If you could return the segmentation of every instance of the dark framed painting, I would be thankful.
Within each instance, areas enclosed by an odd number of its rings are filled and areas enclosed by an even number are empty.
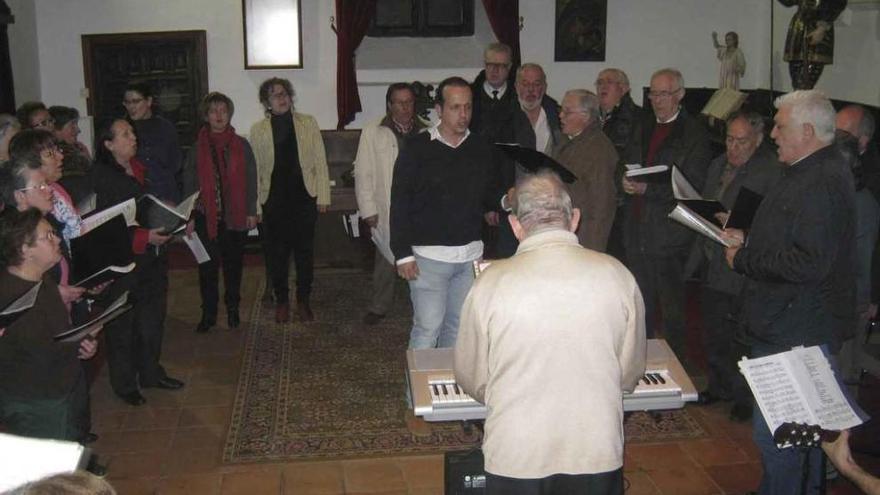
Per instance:
[[[606,48],[607,0],[556,0],[555,33],[555,42],[554,61],[604,61]]]

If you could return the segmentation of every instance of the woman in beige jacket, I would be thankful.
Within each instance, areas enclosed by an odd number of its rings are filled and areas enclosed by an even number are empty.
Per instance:
[[[289,322],[289,256],[293,252],[297,275],[297,312],[301,321],[310,321],[314,319],[309,303],[313,273],[313,255],[315,226],[318,212],[325,212],[330,204],[329,177],[325,151],[319,127],[313,116],[295,112],[293,106],[294,90],[289,80],[271,77],[260,85],[259,97],[266,110],[266,117],[252,126],[249,140],[255,155],[257,167],[257,212],[262,218],[267,273],[271,275],[276,304],[276,323]]]

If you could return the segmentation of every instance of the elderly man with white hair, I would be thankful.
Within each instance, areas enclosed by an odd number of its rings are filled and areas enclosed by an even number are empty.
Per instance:
[[[574,232],[579,215],[561,181],[550,171],[521,177],[513,195],[514,210],[509,219],[520,244],[514,257],[493,262],[477,279],[464,304],[454,362],[456,381],[467,393],[488,406],[483,447],[487,475],[486,494],[591,493],[602,494],[623,493],[623,416],[621,395],[624,390],[631,391],[645,370],[646,350],[643,301],[634,277],[615,258],[580,247]]]
[[[560,114],[562,133],[566,136],[557,147],[553,155],[560,163],[571,171],[578,179],[571,187],[571,196],[574,207],[581,209],[582,219],[581,225],[577,233],[580,244],[585,247],[602,252],[606,251],[609,236],[617,207],[615,177],[618,155],[612,142],[602,131],[600,122],[599,98],[593,93],[584,89],[574,89],[567,91],[563,99]]]
[[[810,90],[789,93],[776,100],[777,113],[771,136],[778,146],[779,160],[787,166],[780,181],[768,191],[757,212],[747,239],[743,239],[743,232],[729,229],[724,236],[733,243],[725,252],[729,266],[746,277],[742,317],[754,358],[788,350],[794,346],[828,345],[834,354],[839,351],[838,330],[855,312],[854,260],[855,256],[855,214],[853,177],[837,147],[833,145],[835,126],[835,112],[830,102],[821,92]],[[801,491],[803,457],[797,449],[777,449],[761,412],[755,408],[753,437],[762,455],[763,474],[759,494],[784,494],[819,493],[823,474],[820,449],[809,450],[807,488]]]

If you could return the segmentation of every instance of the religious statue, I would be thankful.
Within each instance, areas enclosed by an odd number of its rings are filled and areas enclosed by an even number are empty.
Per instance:
[[[793,89],[812,89],[820,77],[825,65],[833,63],[834,39],[833,23],[847,5],[847,0],[779,0],[781,4],[787,7],[796,6],[797,10],[791,20],[785,44],[784,59],[788,63]]]
[[[746,64],[744,56],[738,45],[738,33],[731,31],[725,34],[725,45],[719,44],[717,33],[713,31],[712,35],[714,47],[717,51],[717,58],[721,61],[719,72],[719,88],[727,88],[735,90],[739,90],[739,80],[745,74]]]

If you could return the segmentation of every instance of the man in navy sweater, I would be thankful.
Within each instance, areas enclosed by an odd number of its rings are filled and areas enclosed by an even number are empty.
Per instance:
[[[435,110],[440,119],[437,125],[410,139],[398,158],[394,170],[391,195],[391,247],[396,260],[398,274],[409,282],[414,318],[409,347],[413,349],[454,346],[458,331],[460,310],[474,279],[473,262],[482,257],[481,225],[484,212],[492,210],[502,194],[490,173],[499,155],[494,146],[468,129],[472,114],[472,93],[467,81],[458,77],[451,77],[439,84]]]

